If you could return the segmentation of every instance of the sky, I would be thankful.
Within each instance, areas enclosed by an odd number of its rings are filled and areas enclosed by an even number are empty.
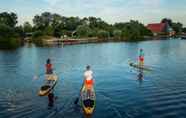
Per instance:
[[[156,23],[160,22],[162,18],[167,17],[165,18],[170,18],[174,21],[183,23],[185,27],[186,25],[186,0],[0,0],[0,12],[13,12],[17,13],[18,17],[19,24],[23,24],[26,21],[32,22],[33,17],[37,14],[40,14],[45,11],[53,13],[57,13],[64,16],[78,16],[82,18],[83,17],[93,16],[102,18],[102,19],[111,24],[115,23],[116,22],[126,22],[132,19],[134,20],[138,20],[142,23],[146,24],[151,23]]]

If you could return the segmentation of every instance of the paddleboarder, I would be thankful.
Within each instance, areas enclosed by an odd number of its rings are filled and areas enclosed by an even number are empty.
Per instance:
[[[93,71],[92,71],[90,66],[88,65],[87,64],[86,69],[84,73],[84,82],[85,86],[87,89],[89,91],[92,89],[94,83],[93,78]],[[87,92],[89,93],[91,92]]]
[[[139,56],[138,61],[139,59],[139,66],[142,67],[144,66],[144,53],[143,49],[140,49]]]
[[[46,62],[46,66],[45,64],[46,70],[46,74],[53,74],[53,65],[51,64],[51,60],[48,58]]]

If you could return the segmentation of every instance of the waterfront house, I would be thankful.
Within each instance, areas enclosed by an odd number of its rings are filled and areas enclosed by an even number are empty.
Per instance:
[[[148,24],[147,27],[150,31],[151,30],[154,36],[162,35],[166,35],[171,36],[175,35],[175,31],[167,24],[169,23],[154,23],[152,24]]]

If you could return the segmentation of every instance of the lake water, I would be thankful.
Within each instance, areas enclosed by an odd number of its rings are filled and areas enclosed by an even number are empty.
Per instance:
[[[76,45],[60,47],[50,47],[40,48],[27,45],[14,51],[0,51],[0,118],[82,118],[84,117],[80,106],[74,105],[74,101],[78,95],[83,79],[83,72],[87,64],[91,65],[94,73],[96,96],[96,108],[92,118],[186,118],[186,41],[184,40],[174,39],[172,40],[149,41],[136,43],[108,43],[94,44]],[[59,80],[54,92],[56,99],[53,108],[48,108],[48,97],[39,97],[37,94],[39,89],[43,82],[45,76],[41,73],[44,73],[45,62],[48,57],[50,57],[54,65],[55,71],[59,76]],[[129,60],[136,62],[140,47],[143,48],[145,53],[145,65],[153,69],[153,71],[144,71],[144,78],[139,80],[138,77],[139,72],[128,65]],[[39,76],[39,79],[34,79],[35,74]]]

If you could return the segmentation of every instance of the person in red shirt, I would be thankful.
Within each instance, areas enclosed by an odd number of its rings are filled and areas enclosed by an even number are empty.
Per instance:
[[[140,49],[139,60],[139,66],[142,67],[144,66],[144,53],[143,49]]]
[[[50,59],[47,59],[46,63],[45,67],[46,65],[46,74],[53,74],[53,71],[51,61]]]

